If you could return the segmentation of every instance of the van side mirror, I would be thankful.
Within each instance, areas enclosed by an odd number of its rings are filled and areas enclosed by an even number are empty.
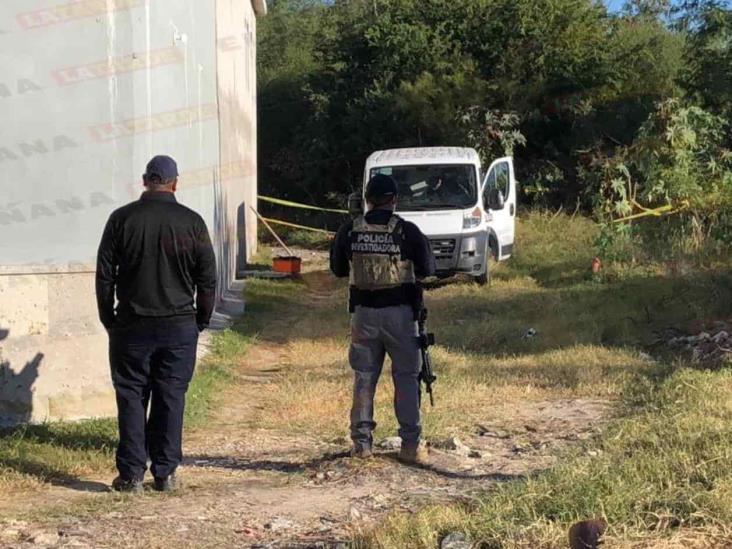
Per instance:
[[[362,197],[360,193],[351,193],[348,198],[348,208],[349,213],[352,217],[356,217],[362,215],[364,211],[364,202]]]
[[[487,205],[489,209],[494,210],[502,210],[505,206],[505,198],[501,190],[496,188],[493,188],[488,191],[487,200]]]

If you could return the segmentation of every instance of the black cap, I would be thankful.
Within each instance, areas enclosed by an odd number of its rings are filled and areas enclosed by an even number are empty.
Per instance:
[[[396,182],[392,177],[384,174],[377,174],[370,179],[367,184],[365,194],[365,198],[368,200],[383,198],[384,199],[397,196],[398,192],[398,188]]]
[[[152,158],[147,165],[145,175],[145,179],[159,178],[163,182],[174,179],[179,176],[176,162],[171,157],[163,155],[159,155]]]

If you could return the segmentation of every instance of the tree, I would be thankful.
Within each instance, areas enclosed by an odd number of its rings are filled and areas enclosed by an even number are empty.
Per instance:
[[[360,184],[364,160],[373,150],[405,146],[460,145],[475,146],[488,155],[504,150],[509,139],[522,185],[535,191],[528,199],[554,205],[586,197],[586,206],[591,203],[584,174],[593,155],[604,156],[633,142],[639,129],[658,102],[681,93],[678,83],[685,37],[653,14],[666,4],[651,1],[635,2],[636,9],[619,16],[609,14],[596,0],[338,0],[325,4],[296,0],[279,0],[261,24],[260,118],[263,186],[272,185],[281,194],[314,200],[331,195],[335,201]]]
[[[718,8],[711,8],[702,13],[699,24],[688,41],[685,53],[686,67],[682,79],[683,84],[690,96],[705,108],[725,117],[728,121],[732,121],[732,11]]]

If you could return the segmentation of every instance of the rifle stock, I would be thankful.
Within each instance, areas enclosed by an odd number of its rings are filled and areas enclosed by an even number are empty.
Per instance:
[[[429,395],[431,406],[434,406],[434,401],[432,385],[437,379],[433,372],[431,359],[429,351],[429,347],[435,343],[434,334],[426,332],[427,309],[423,307],[419,310],[418,321],[418,337],[422,360],[422,365],[419,377],[421,383],[424,383],[426,391]]]

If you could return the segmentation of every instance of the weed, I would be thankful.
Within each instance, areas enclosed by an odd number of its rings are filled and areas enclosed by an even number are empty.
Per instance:
[[[360,540],[361,545],[372,547],[432,547],[440,534],[454,529],[466,531],[489,547],[565,547],[566,533],[573,522],[590,517],[604,517],[610,525],[609,541],[618,544],[648,537],[651,531],[655,540],[676,535],[681,527],[724,538],[729,544],[731,532],[724,527],[732,518],[732,472],[728,465],[732,455],[732,375],[728,372],[709,372],[679,369],[659,384],[648,381],[635,385],[624,404],[631,416],[617,422],[601,436],[570,452],[552,470],[532,476],[526,480],[496,486],[473,509],[436,507],[423,510],[415,517],[393,516],[381,527]]]

